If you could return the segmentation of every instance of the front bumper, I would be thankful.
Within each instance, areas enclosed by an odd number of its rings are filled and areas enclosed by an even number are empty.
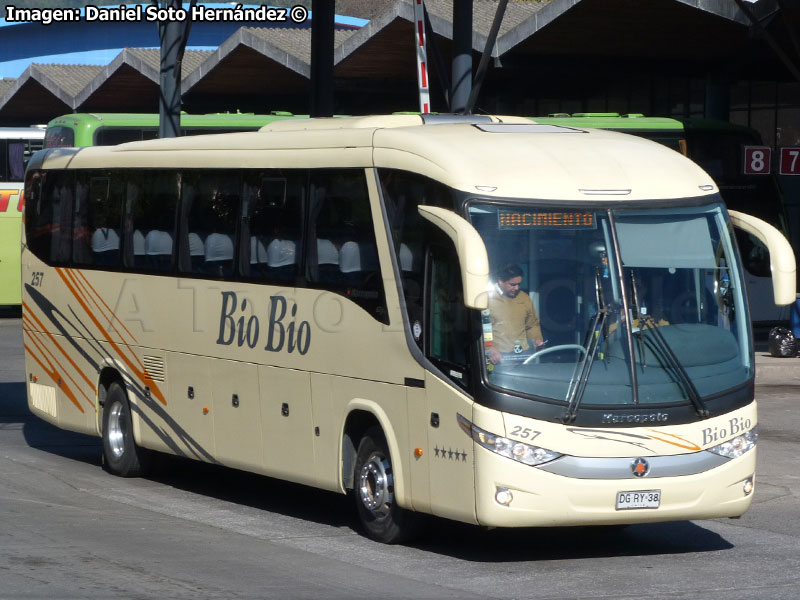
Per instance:
[[[753,492],[745,494],[744,483],[755,475],[756,449],[704,472],[684,476],[611,479],[582,479],[555,474],[508,459],[475,444],[476,501],[477,521],[484,526],[515,527],[623,524],[741,516],[752,503]],[[614,506],[619,491],[661,490],[661,502],[658,508],[618,510]],[[507,507],[495,500],[498,487],[509,489],[514,497]]]

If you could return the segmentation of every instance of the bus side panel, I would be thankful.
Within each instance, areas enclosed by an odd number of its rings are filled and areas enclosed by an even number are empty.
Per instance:
[[[416,511],[429,513],[431,509],[430,471],[431,463],[435,458],[429,444],[430,415],[428,410],[426,389],[421,388],[407,387],[406,394],[409,428],[409,440],[408,451],[410,466],[409,478],[411,483],[411,490],[413,506]],[[423,451],[421,456],[417,456],[414,451],[420,447]]]
[[[215,457],[221,464],[258,472],[262,468],[261,457],[263,452],[261,418],[261,400],[259,394],[258,368],[255,364],[213,359],[207,362],[212,374],[214,431]]]
[[[341,476],[341,443],[343,424],[343,414],[334,410],[332,387],[332,376],[323,374],[311,373],[311,380],[314,435],[313,439],[314,447],[313,461],[317,486],[330,491],[345,492]]]
[[[19,191],[12,189],[0,189],[0,306],[21,304],[21,277],[20,262],[21,240],[21,212],[17,211],[19,199]],[[0,187],[7,185],[0,182]]]
[[[438,415],[438,427],[432,425],[429,431],[428,453],[431,453],[430,480],[431,510],[435,515],[470,523],[477,523],[476,519],[473,441],[458,425],[457,413],[471,419],[473,401],[429,372],[425,380],[429,411],[429,418],[435,419]]]
[[[122,376],[131,409],[134,439],[138,445],[155,450],[168,453],[181,454],[177,440],[181,437],[176,429],[177,423],[171,414],[173,409],[169,389],[166,385],[166,352],[147,347],[143,348],[130,344],[124,344],[125,350],[121,352],[123,343],[104,343],[108,355],[115,357],[113,362],[118,373]],[[131,365],[138,368],[138,373],[134,373]],[[159,394],[153,393],[158,388]]]
[[[263,472],[268,475],[278,477],[299,483],[315,485],[316,481],[313,468],[314,448],[311,401],[311,383],[309,373],[297,370],[265,366],[259,366],[258,371],[258,380],[260,385],[261,405],[260,425],[263,437]]]
[[[176,454],[209,462],[214,462],[214,416],[208,411],[213,405],[212,390],[208,360],[195,356],[178,353],[167,353],[167,371],[169,375],[169,414],[175,425],[174,450]]]

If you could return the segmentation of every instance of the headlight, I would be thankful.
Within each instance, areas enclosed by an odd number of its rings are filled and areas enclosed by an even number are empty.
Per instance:
[[[758,434],[758,428],[757,426],[747,432],[723,443],[708,449],[708,451],[728,458],[738,458],[756,446]]]
[[[457,416],[460,427],[480,445],[497,454],[531,466],[539,465],[553,460],[563,455],[562,454],[542,448],[506,438],[486,431],[476,426],[459,414]]]

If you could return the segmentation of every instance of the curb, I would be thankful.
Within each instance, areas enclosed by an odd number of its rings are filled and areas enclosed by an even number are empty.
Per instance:
[[[800,386],[800,359],[796,358],[778,358],[757,352],[755,359],[756,367],[755,376],[757,384],[794,385]]]

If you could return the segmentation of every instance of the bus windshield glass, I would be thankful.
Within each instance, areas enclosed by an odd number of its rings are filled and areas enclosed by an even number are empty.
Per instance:
[[[48,126],[45,137],[45,147],[49,148],[72,147],[75,145],[75,141],[74,130],[68,127],[62,126]]]
[[[661,209],[582,209],[550,205],[546,208],[472,200],[469,205],[469,218],[484,240],[494,276],[489,294],[489,307],[482,315],[488,385],[528,396],[584,406],[702,404],[702,399],[746,383],[752,373],[747,310],[739,268],[733,249],[731,231],[721,204]]]

